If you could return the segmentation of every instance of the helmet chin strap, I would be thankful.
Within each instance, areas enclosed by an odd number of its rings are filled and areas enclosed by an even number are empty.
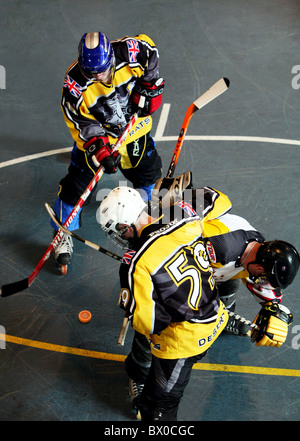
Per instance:
[[[128,239],[128,241],[129,245],[133,245],[136,240],[137,240],[138,236],[137,229],[135,225],[133,224],[129,225],[132,227],[134,235],[133,238]]]

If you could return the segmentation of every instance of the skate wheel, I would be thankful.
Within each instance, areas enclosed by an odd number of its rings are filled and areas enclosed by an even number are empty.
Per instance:
[[[89,312],[91,311],[84,310],[80,312],[78,316],[79,320],[83,323],[87,323],[91,320],[92,316],[93,315]]]
[[[62,275],[66,275],[67,273],[68,266],[66,265],[60,265],[60,268]]]

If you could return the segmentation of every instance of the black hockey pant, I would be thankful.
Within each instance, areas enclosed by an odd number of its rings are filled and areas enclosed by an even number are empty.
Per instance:
[[[144,385],[143,391],[140,398],[139,406],[141,411],[142,419],[146,421],[152,421],[156,420],[165,421],[176,421],[179,403],[185,388],[189,381],[193,364],[200,360],[207,352],[189,358],[172,360],[168,359],[161,359],[152,355],[148,341],[142,334],[135,332],[131,352],[125,360],[125,365],[128,376],[136,382]]]
[[[152,356],[152,362],[140,400],[139,404],[142,421],[177,421],[177,415],[179,404],[185,389],[189,382],[193,365],[199,361],[206,354],[203,353],[196,356],[182,359],[162,359]]]
[[[135,333],[132,345],[131,352],[126,359],[125,363],[127,375],[137,383],[144,384],[148,374],[151,365],[152,355],[148,342],[145,336],[136,332]],[[218,284],[219,296],[226,307],[232,311],[235,311],[235,294],[239,287],[240,281],[239,279],[234,279]]]

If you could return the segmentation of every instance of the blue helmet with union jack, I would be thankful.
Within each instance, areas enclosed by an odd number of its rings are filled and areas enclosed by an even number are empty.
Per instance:
[[[115,66],[115,58],[112,46],[109,40],[105,34],[101,32],[85,33],[80,41],[78,48],[78,60],[79,66],[84,76],[89,79],[93,79],[93,75],[104,72],[111,68],[112,77],[114,76]]]

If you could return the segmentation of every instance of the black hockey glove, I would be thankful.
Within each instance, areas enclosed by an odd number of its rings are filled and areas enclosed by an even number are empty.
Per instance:
[[[85,143],[84,146],[88,159],[94,158],[93,159],[94,164],[98,167],[101,165],[104,167],[104,172],[108,174],[116,173],[118,168],[117,168],[120,161],[121,155],[117,152],[113,153],[110,145],[108,137],[97,137],[95,136]]]
[[[162,102],[162,95],[164,87],[165,82],[163,78],[159,78],[150,82],[145,81],[141,78],[137,80],[137,81],[132,91],[131,98],[134,104],[138,105],[141,96],[145,98],[145,102],[141,112],[141,115],[145,116],[151,114],[157,110],[160,106]]]

